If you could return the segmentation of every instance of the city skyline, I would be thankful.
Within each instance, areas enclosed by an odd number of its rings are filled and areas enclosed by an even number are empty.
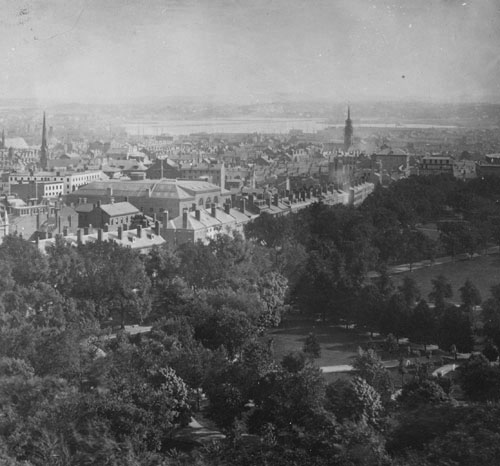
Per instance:
[[[500,5],[493,0],[470,1],[434,0],[428,2],[351,0],[307,2],[303,0],[281,0],[245,2],[238,0],[147,0],[111,1],[81,0],[76,1],[44,0],[36,3],[0,0],[5,16],[0,22],[6,32],[0,43],[0,51],[4,57],[4,68],[0,76],[0,98],[26,98],[44,101],[92,103],[128,103],[151,97],[166,98],[186,96],[226,103],[257,103],[272,100],[327,100],[340,102],[385,99],[399,101],[500,102],[500,83],[496,80],[500,67]]]

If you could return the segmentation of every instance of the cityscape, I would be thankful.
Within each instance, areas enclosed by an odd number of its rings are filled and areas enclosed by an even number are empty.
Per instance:
[[[386,0],[318,1],[161,0],[141,1],[47,0],[23,5],[5,0],[4,37],[0,42],[6,65],[0,82],[0,464],[12,466],[122,465],[127,466],[245,465],[448,466],[498,465],[500,461],[500,88],[499,80],[500,6],[493,0],[415,2]]]

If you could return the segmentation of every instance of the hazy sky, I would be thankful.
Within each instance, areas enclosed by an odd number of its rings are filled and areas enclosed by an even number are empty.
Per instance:
[[[343,102],[347,100],[389,98],[397,100],[500,101],[500,0],[35,0],[0,0],[0,53],[4,61],[0,73],[0,97],[34,97],[39,99],[81,102],[125,102],[144,96],[202,96],[224,101],[252,102],[269,100],[279,94],[301,98],[321,98]]]

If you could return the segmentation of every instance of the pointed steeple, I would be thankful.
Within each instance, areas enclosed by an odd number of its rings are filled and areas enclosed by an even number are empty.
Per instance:
[[[347,152],[352,145],[352,141],[353,131],[352,121],[350,117],[350,105],[348,105],[348,107],[347,118],[345,122],[344,135],[344,150]]]
[[[47,134],[46,125],[46,116],[44,111],[43,115],[42,134],[42,142],[40,152],[40,164],[42,169],[46,169],[47,165],[48,153]]]

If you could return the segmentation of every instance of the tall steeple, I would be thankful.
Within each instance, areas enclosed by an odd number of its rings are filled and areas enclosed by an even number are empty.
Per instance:
[[[48,151],[47,137],[46,122],[46,116],[44,111],[43,116],[42,137],[42,142],[40,152],[40,164],[42,169],[47,169]]]
[[[353,131],[352,121],[350,117],[350,107],[348,104],[347,118],[345,122],[344,135],[344,150],[347,152],[352,145],[352,141]]]
[[[6,148],[5,145],[5,131],[6,130],[2,129],[1,145],[0,149],[4,149]]]

